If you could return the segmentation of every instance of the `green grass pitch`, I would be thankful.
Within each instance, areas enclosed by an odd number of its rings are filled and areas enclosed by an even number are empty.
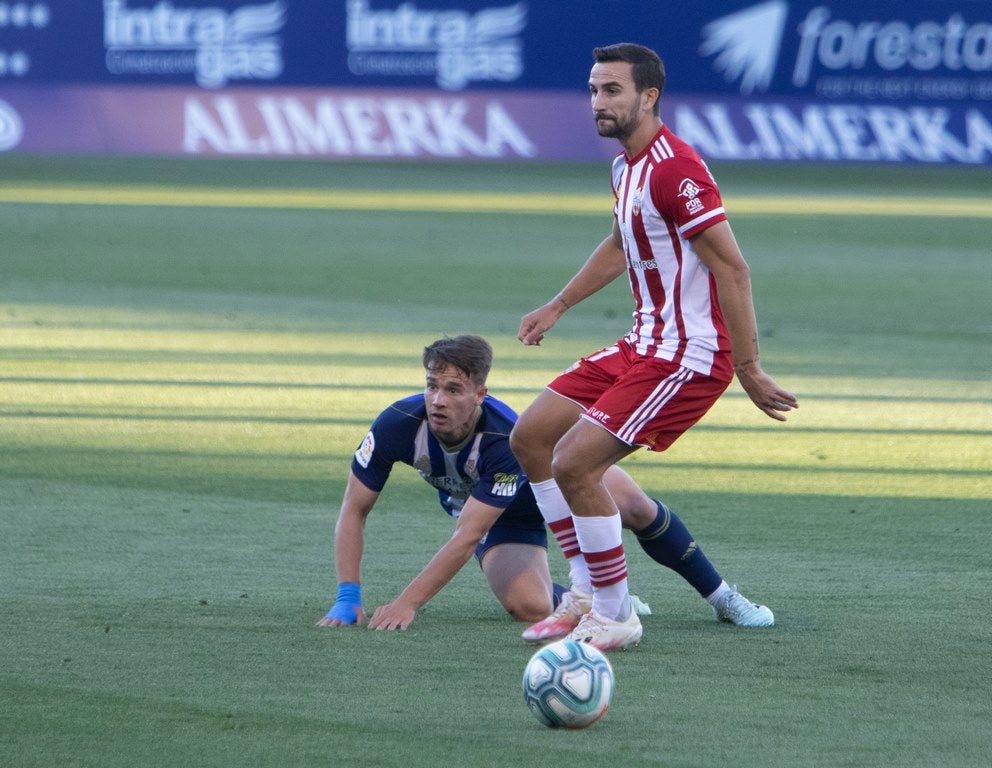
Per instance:
[[[317,629],[335,591],[331,533],[351,454],[379,409],[421,387],[420,349],[438,336],[474,331],[491,339],[497,355],[490,391],[522,410],[556,372],[627,330],[630,299],[619,282],[567,314],[539,349],[515,341],[519,316],[553,295],[609,229],[608,168],[596,166],[391,165],[0,157],[0,763],[13,768],[87,767],[505,766],[987,767],[992,744],[992,553],[992,211],[988,170],[714,166],[739,240],[751,266],[766,369],[801,397],[801,409],[779,426],[756,411],[736,385],[701,423],[664,455],[637,454],[625,464],[646,489],[675,507],[726,578],[777,612],[775,629],[747,632],[716,623],[704,601],[628,541],[631,588],[653,607],[640,648],[612,656],[618,687],[609,713],[588,732],[553,732],[540,726],[523,705],[519,680],[530,652],[471,564],[401,633]],[[368,608],[392,599],[451,532],[431,490],[405,468],[398,468],[369,523],[363,579]],[[556,202],[538,214],[519,213],[510,202],[535,196]],[[551,549],[555,575],[565,575],[559,552]],[[583,203],[602,197],[601,215]]]

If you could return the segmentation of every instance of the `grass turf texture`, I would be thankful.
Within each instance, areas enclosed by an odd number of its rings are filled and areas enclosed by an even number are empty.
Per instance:
[[[557,371],[626,330],[630,300],[620,283],[567,314],[539,349],[523,349],[514,339],[519,315],[551,296],[609,228],[609,216],[292,209],[28,204],[0,204],[0,568],[0,764],[12,766],[374,766],[495,765],[981,766],[992,744],[988,604],[992,567],[992,396],[988,296],[992,273],[988,217],[740,215],[732,223],[752,267],[766,368],[803,400],[787,425],[774,425],[751,406],[736,385],[704,421],[664,455],[637,454],[625,465],[649,491],[674,505],[724,575],[776,611],[776,629],[749,632],[718,624],[691,590],[627,541],[633,588],[653,607],[640,649],[612,656],[619,687],[608,715],[590,731],[557,733],[539,726],[521,702],[520,675],[530,652],[471,564],[401,634],[314,628],[333,596],[332,528],[351,453],[382,406],[421,387],[420,348],[444,333],[482,332],[497,349],[491,391],[522,409]],[[2,187],[86,185],[529,193],[591,195],[607,184],[605,168],[577,166],[360,165],[3,157]],[[912,198],[987,198],[985,172],[784,166],[714,166],[731,212],[753,195],[879,199],[886,188]],[[369,608],[393,598],[451,532],[427,485],[399,467],[368,524],[364,593]]]

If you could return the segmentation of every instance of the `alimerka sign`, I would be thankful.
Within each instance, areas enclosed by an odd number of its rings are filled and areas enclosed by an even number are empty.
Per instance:
[[[590,119],[586,85],[593,46],[621,40],[639,41],[660,51],[668,75],[661,116],[707,158],[732,160],[989,164],[992,115],[992,5],[969,0],[937,4],[911,0],[865,3],[860,0],[766,0],[682,5],[674,25],[664,5],[650,0],[576,0],[566,5],[517,0],[106,0],[99,3],[0,2],[0,152],[133,152],[188,155],[576,160],[612,157],[616,143],[597,138]]]
[[[515,91],[446,93],[436,91],[272,88],[205,91],[200,89],[87,86],[43,87],[21,86],[0,96],[0,151],[157,154],[193,156],[501,160],[603,160],[617,153],[615,142],[597,136],[585,96],[562,92],[538,95]],[[980,108],[952,109],[942,106],[835,103],[671,95],[663,100],[662,118],[706,157],[724,160],[886,162],[992,164],[992,118]]]

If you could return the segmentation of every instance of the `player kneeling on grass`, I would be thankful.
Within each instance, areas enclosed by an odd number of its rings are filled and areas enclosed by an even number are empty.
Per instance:
[[[424,350],[422,362],[426,372],[425,392],[395,402],[379,415],[354,456],[335,531],[335,554],[338,583],[337,601],[318,625],[333,626],[367,623],[359,589],[365,522],[397,461],[410,465],[437,490],[442,508],[457,521],[453,535],[393,602],[378,607],[367,622],[371,629],[407,629],[418,611],[475,555],[496,598],[517,621],[536,622],[557,607],[553,627],[544,622],[537,640],[546,641],[568,633],[580,619],[586,602],[581,599],[589,575],[576,545],[561,541],[571,567],[572,591],[553,584],[548,565],[545,523],[530,486],[509,447],[509,436],[517,417],[509,406],[488,395],[486,382],[492,361],[492,349],[485,340],[474,335],[437,340]],[[677,572],[710,601],[729,589],[674,512],[646,495],[621,468],[612,467],[603,480],[618,506],[625,526],[632,529],[644,549],[655,560]],[[742,625],[771,624],[771,612],[744,599],[734,590],[735,601],[723,600],[723,608],[716,608],[719,619]]]

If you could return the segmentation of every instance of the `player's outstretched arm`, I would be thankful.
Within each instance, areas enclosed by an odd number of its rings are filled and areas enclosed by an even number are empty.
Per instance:
[[[461,512],[453,535],[393,602],[377,607],[368,623],[369,629],[384,630],[407,629],[414,619],[417,611],[449,583],[474,554],[476,548],[503,510],[484,503],[474,498],[469,498]]]
[[[619,228],[614,221],[614,231],[593,252],[583,266],[561,291],[552,300],[523,316],[518,331],[518,339],[525,345],[539,345],[545,334],[557,321],[565,311],[607,285],[619,276],[625,270],[625,260]]]
[[[728,223],[723,221],[707,229],[692,240],[694,250],[713,275],[730,340],[735,372],[742,387],[756,406],[769,417],[781,421],[786,421],[785,413],[799,406],[797,398],[777,384],[773,378],[762,370],[759,360],[757,325],[754,312],[749,269],[741,253]]]
[[[323,627],[336,627],[350,625],[363,625],[367,622],[361,596],[361,563],[364,547],[364,530],[366,519],[378,499],[379,493],[368,488],[354,474],[350,473],[335,529],[334,543],[338,590],[336,601],[329,611],[317,624]]]

